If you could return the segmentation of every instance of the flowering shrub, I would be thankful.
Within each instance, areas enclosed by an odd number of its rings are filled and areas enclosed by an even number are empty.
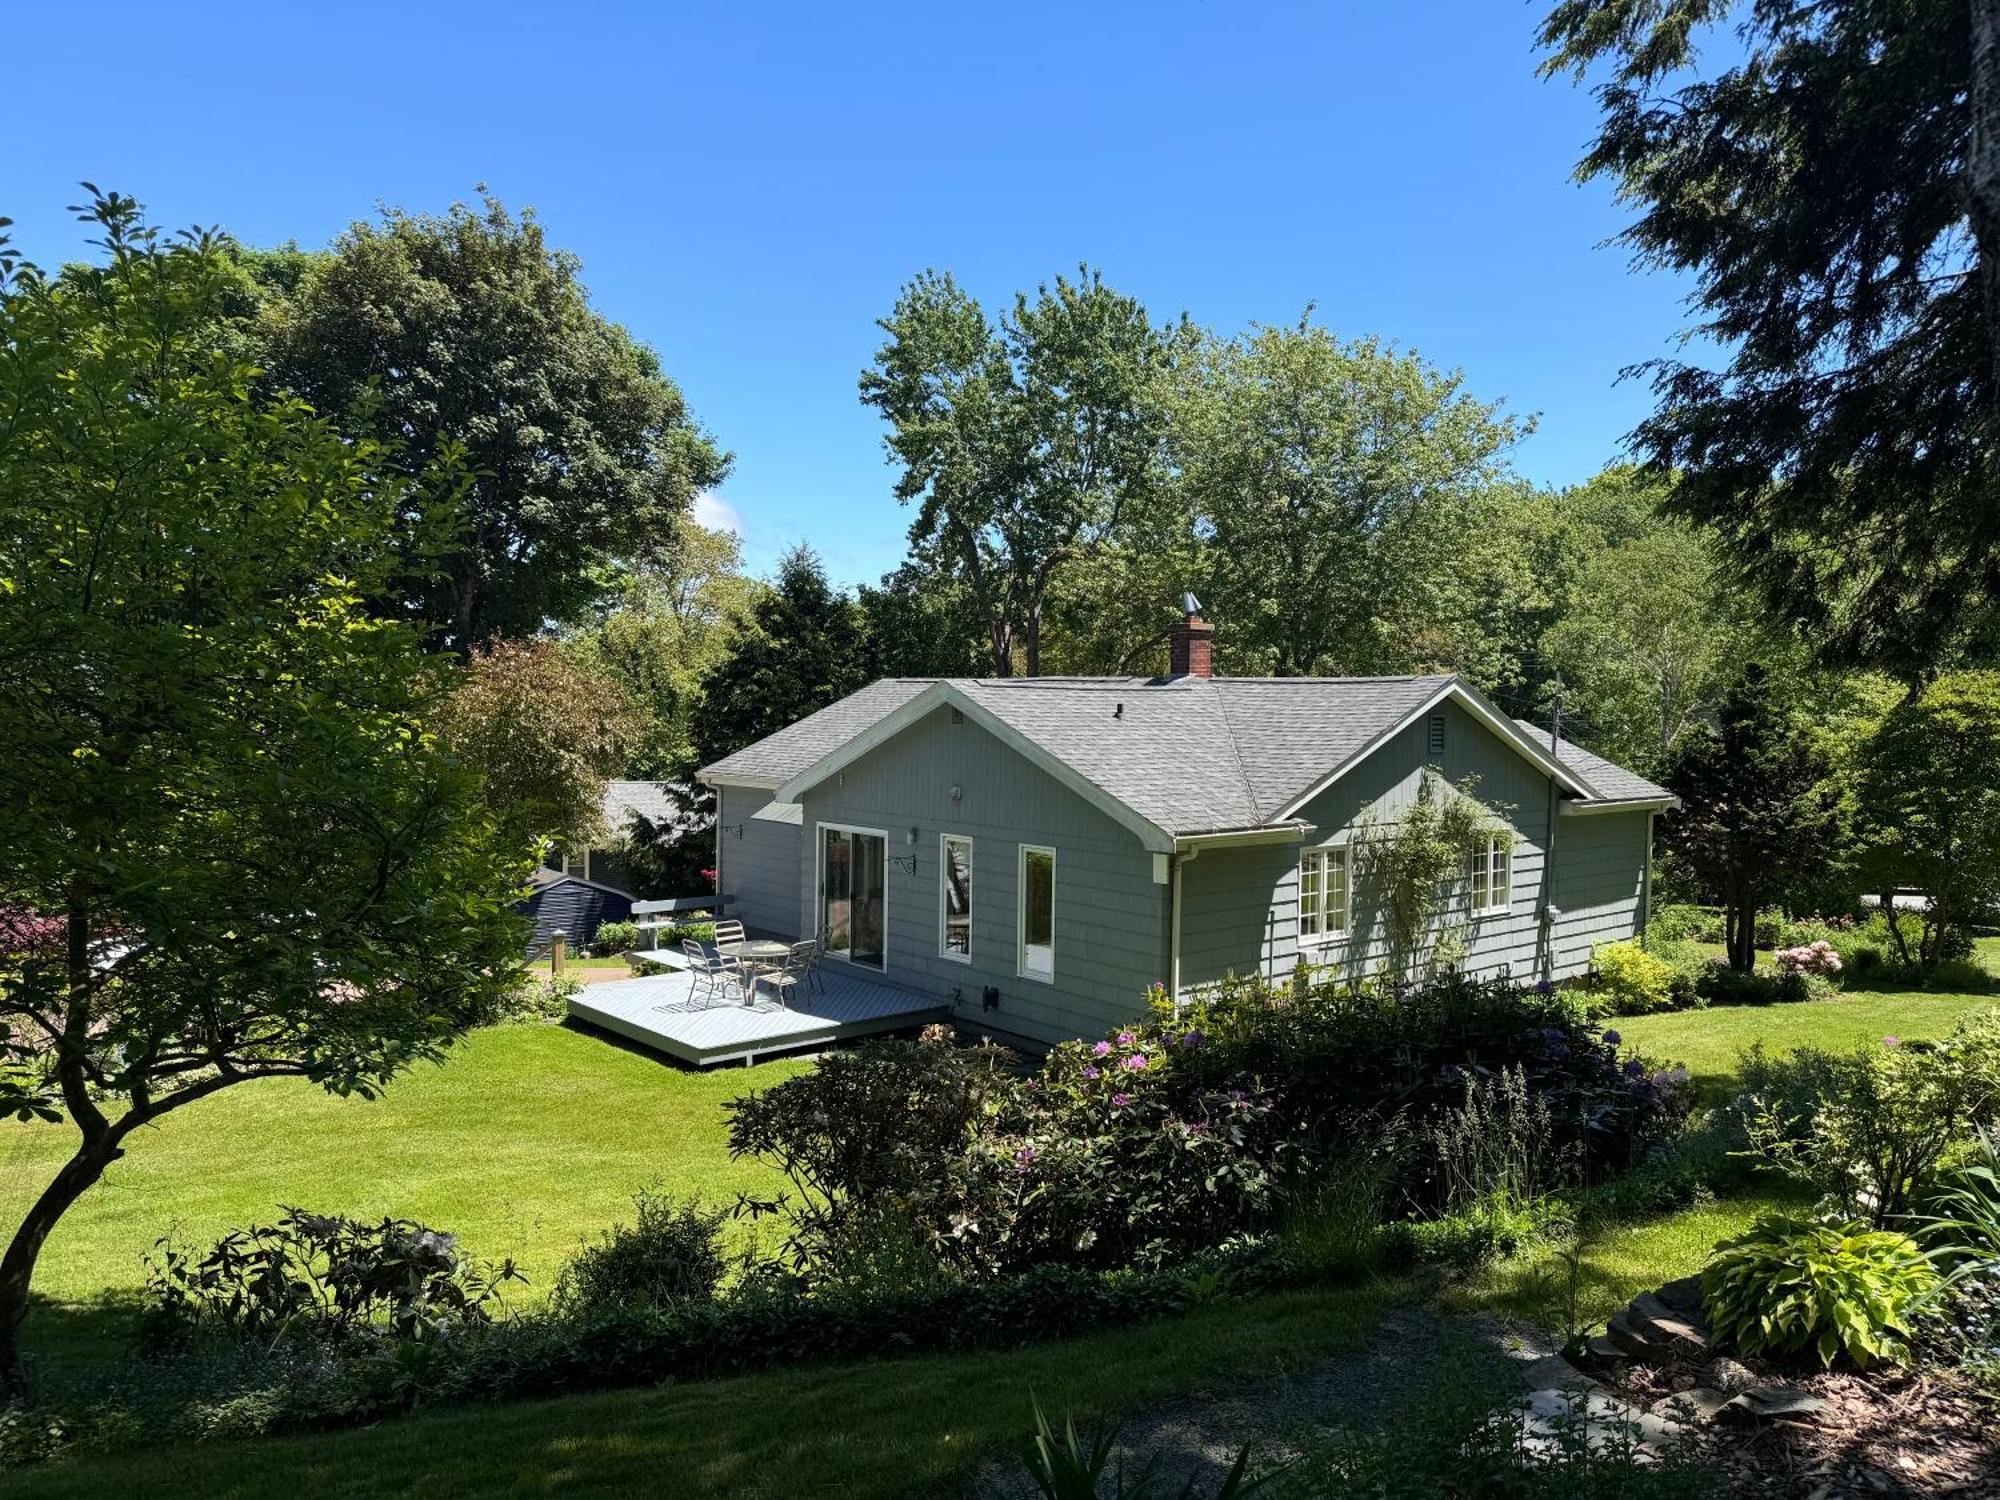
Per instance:
[[[1779,968],[1783,973],[1827,977],[1841,972],[1843,965],[1840,955],[1828,940],[1822,939],[1810,943],[1777,950],[1774,956]]]

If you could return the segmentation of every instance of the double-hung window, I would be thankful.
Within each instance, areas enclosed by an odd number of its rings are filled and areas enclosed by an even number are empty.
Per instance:
[[[941,838],[940,879],[940,955],[961,962],[971,962],[972,839],[944,833]]]
[[[1513,838],[1511,831],[1482,834],[1474,841],[1470,856],[1470,891],[1472,912],[1476,915],[1507,912],[1510,908],[1512,892],[1511,865]]]
[[[1311,943],[1330,943],[1344,939],[1348,932],[1350,909],[1350,851],[1345,845],[1308,849],[1301,852],[1299,888],[1300,895],[1299,928],[1301,941]]]

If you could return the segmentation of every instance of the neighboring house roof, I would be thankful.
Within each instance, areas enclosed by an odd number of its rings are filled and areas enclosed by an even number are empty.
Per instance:
[[[1667,798],[1659,787],[1566,743],[1551,757],[1545,732],[1505,716],[1453,674],[1408,677],[1264,679],[1186,676],[1165,678],[884,679],[700,771],[703,781],[766,788],[787,802],[924,715],[947,704],[967,714],[1158,847],[1175,839],[1283,826],[1306,802],[1402,727],[1446,700],[1455,700],[1584,803]]]
[[[1638,774],[1601,757],[1565,739],[1558,739],[1558,756],[1565,763],[1573,766],[1598,794],[1597,800],[1608,802],[1623,801],[1655,802],[1673,800],[1672,793]],[[1515,720],[1521,729],[1544,745],[1548,743],[1550,730],[1526,720]]]
[[[615,780],[606,782],[602,800],[602,812],[605,831],[596,847],[611,847],[624,839],[635,816],[642,817],[658,828],[693,829],[702,821],[675,793],[686,791],[685,786],[670,782]]]

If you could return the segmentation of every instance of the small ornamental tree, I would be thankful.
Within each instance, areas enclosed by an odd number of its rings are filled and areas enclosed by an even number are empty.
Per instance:
[[[1682,804],[1662,821],[1661,845],[1684,861],[1724,910],[1727,959],[1732,968],[1747,972],[1755,967],[1755,913],[1792,883],[1816,873],[1841,847],[1845,833],[1842,803],[1831,777],[1832,767],[1805,724],[1771,693],[1764,670],[1753,663],[1724,697],[1714,725],[1701,725],[1683,734],[1669,760],[1664,782]]]
[[[643,719],[621,684],[558,642],[546,637],[528,641],[495,641],[472,652],[463,686],[449,698],[438,724],[442,741],[479,771],[495,817],[520,848],[538,854],[546,839],[557,839],[574,849],[588,847],[604,834],[602,807],[605,780],[620,771],[626,749],[643,729]]]
[[[458,669],[421,651],[417,627],[370,614],[403,563],[440,540],[406,521],[420,515],[449,531],[463,488],[448,466],[408,480],[372,440],[349,441],[297,400],[259,394],[253,370],[217,347],[217,300],[228,276],[228,247],[205,233],[162,239],[127,198],[98,194],[82,216],[101,231],[102,260],[49,277],[0,253],[0,909],[9,913],[0,960],[0,1111],[68,1122],[76,1149],[12,1227],[0,1264],[0,1401],[24,1390],[20,1336],[39,1250],[64,1212],[101,1177],[139,1127],[247,1078],[290,1076],[366,1096],[411,1062],[436,1058],[511,979],[521,952],[520,920],[509,909],[529,867],[499,841],[475,771],[439,747],[425,725]]]
[[[1929,896],[1917,961],[1930,965],[1943,956],[1950,932],[1982,919],[2000,897],[2000,672],[1968,672],[1943,676],[1893,709],[1861,751],[1860,818],[1867,868],[1883,891],[1885,910],[1893,908],[1888,898],[1897,886],[1916,888]],[[1900,931],[1892,920],[1890,929],[1900,943]]]

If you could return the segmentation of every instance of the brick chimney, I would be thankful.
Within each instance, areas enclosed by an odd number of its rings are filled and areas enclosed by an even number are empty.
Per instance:
[[[1212,659],[1211,646],[1213,629],[1201,616],[1199,602],[1191,592],[1183,597],[1184,619],[1171,635],[1170,674],[1174,676],[1194,676],[1206,678],[1212,676]]]

